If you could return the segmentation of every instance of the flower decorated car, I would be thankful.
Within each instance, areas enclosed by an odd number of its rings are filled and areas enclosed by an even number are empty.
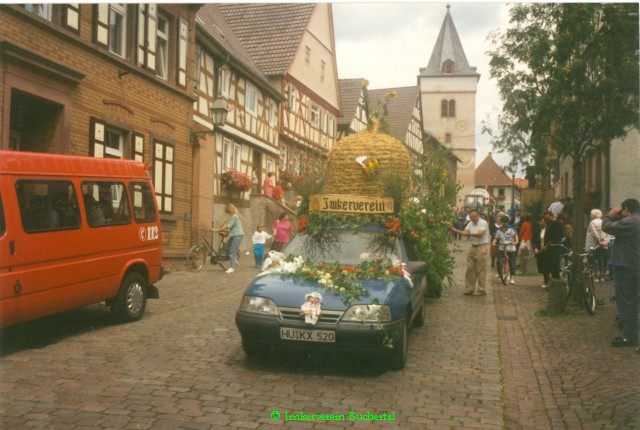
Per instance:
[[[261,271],[246,289],[236,316],[236,322],[242,338],[242,346],[248,356],[255,356],[270,348],[327,349],[380,355],[392,369],[400,369],[405,366],[409,350],[410,328],[424,324],[426,291],[425,262],[409,261],[398,206],[409,201],[409,179],[399,186],[400,194],[388,193],[390,179],[384,179],[381,172],[410,172],[410,159],[403,144],[388,136],[367,132],[344,138],[330,154],[327,171],[336,173],[327,175],[323,194],[309,196],[308,213],[299,214],[297,235],[281,252],[270,252]],[[380,177],[372,177],[372,170],[363,171],[360,154],[343,152],[368,151],[363,156],[376,160]],[[355,138],[360,144],[348,140]]]

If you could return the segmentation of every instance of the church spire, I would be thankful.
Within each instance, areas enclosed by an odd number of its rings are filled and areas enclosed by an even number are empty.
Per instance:
[[[468,62],[450,12],[450,5],[447,3],[447,11],[428,64],[426,68],[421,69],[421,75],[441,75],[445,74],[462,75],[477,75],[477,71],[475,67],[471,67]]]

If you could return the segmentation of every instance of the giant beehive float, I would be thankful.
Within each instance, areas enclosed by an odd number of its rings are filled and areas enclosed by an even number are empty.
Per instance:
[[[411,157],[403,143],[389,135],[375,131],[364,131],[343,138],[337,143],[329,154],[323,194],[312,196],[310,210],[315,211],[380,214],[393,212],[393,203],[386,191],[392,177],[405,183],[403,199],[409,196],[411,177]]]

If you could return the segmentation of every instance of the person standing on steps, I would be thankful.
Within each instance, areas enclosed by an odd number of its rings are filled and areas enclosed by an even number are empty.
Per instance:
[[[619,347],[637,346],[640,342],[638,325],[640,278],[640,202],[635,199],[628,199],[622,202],[621,208],[613,208],[603,220],[602,228],[605,232],[615,236],[615,253],[621,257],[619,264],[615,269],[614,275],[619,286],[619,293],[615,300],[621,300],[620,305],[623,335],[612,340],[612,346]],[[640,352],[640,348],[635,350]]]
[[[286,213],[282,213],[274,223],[273,226],[273,236],[274,240],[272,246],[272,250],[278,251],[282,251],[286,244],[289,242],[293,227],[291,222],[290,222]]]
[[[226,213],[230,216],[225,227],[221,229],[213,229],[216,231],[227,230],[229,237],[228,251],[230,260],[230,267],[225,273],[230,274],[234,272],[239,263],[239,249],[244,237],[244,232],[240,218],[238,214],[238,209],[232,204],[228,204],[225,209]]]
[[[472,210],[469,215],[471,220],[467,225],[464,230],[459,230],[451,226],[450,229],[460,235],[469,237],[471,246],[467,256],[467,265],[465,281],[465,295],[486,295],[486,289],[487,271],[489,248],[490,241],[489,228],[488,222],[480,218],[478,210]]]
[[[274,188],[275,184],[274,183],[274,176],[275,176],[273,172],[269,172],[263,182],[262,186],[263,194],[267,197],[273,198]]]

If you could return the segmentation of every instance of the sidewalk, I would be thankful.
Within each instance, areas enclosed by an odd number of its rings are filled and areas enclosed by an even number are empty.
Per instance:
[[[566,315],[555,317],[543,317],[535,314],[546,306],[547,292],[540,288],[541,276],[518,276],[515,285],[506,287],[495,281],[493,286],[500,339],[500,352],[503,370],[505,410],[505,426],[509,429],[640,429],[640,357],[630,348],[615,349],[608,344],[617,333],[614,323],[615,305],[609,302],[609,288],[600,288],[598,294],[605,304],[598,307],[596,315],[591,316],[581,309],[572,310]]]

